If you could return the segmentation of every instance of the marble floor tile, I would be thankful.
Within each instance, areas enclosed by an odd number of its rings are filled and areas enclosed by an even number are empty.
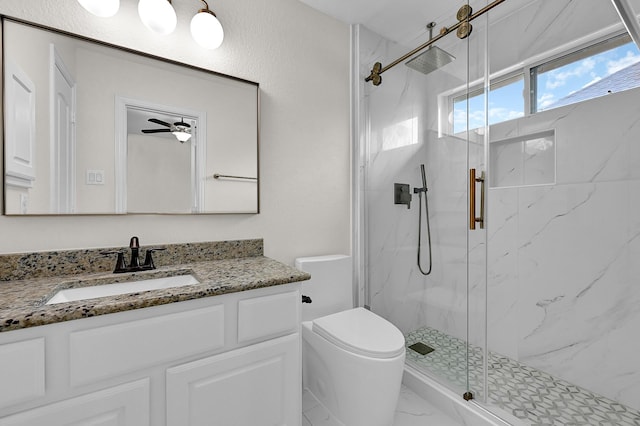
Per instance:
[[[402,385],[401,391],[396,410],[393,426],[422,426],[426,425],[449,426],[463,426],[459,423],[449,417],[432,404],[422,398],[406,386]],[[339,424],[315,399],[306,389],[303,393],[303,418],[302,422],[303,426],[339,426]]]
[[[462,424],[454,420],[439,409],[429,402],[423,399],[410,389],[403,385],[401,389],[401,393],[396,410],[393,426],[423,426],[427,425],[450,426],[462,426]]]
[[[562,426],[591,425],[640,426],[640,412],[563,380],[504,356],[490,352],[488,367],[489,405],[502,409],[523,421],[526,425],[539,426],[557,425]],[[471,345],[467,347],[466,342],[429,327],[425,327],[409,333],[406,337],[406,346],[421,342],[433,348],[432,352],[422,355],[410,349],[407,350],[407,362],[420,371],[425,371],[458,388],[464,388],[467,380],[475,391],[481,388],[483,373],[483,357],[481,349]],[[469,360],[468,370],[466,364],[467,356]]]

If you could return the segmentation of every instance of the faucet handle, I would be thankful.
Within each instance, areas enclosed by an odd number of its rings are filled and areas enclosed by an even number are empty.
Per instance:
[[[117,259],[115,268],[113,272],[115,273],[126,272],[126,268],[127,268],[124,258],[124,252],[120,250],[115,250],[113,251],[108,251],[102,252],[99,254],[103,255],[106,255],[117,254]]]
[[[152,253],[156,251],[163,251],[167,249],[165,248],[150,248],[146,250],[144,265],[142,265],[146,268],[150,269],[154,269],[156,268],[153,260]]]

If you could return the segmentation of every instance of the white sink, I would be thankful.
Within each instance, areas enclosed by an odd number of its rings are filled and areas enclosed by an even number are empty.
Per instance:
[[[57,292],[46,304],[48,305],[102,297],[119,295],[123,294],[185,286],[200,283],[193,275],[187,274],[174,276],[143,280],[118,283],[105,284],[83,287],[64,289]]]

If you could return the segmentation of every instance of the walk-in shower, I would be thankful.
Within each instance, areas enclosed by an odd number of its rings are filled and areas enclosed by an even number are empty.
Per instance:
[[[440,384],[515,425],[640,425],[640,340],[635,337],[640,326],[640,290],[635,278],[640,275],[640,220],[635,212],[640,205],[640,128],[638,124],[640,84],[621,86],[640,66],[640,51],[633,45],[612,3],[595,0],[576,1],[508,0],[498,7],[488,2],[470,2],[473,10],[493,9],[473,20],[473,33],[464,39],[438,34],[417,49],[385,39],[362,26],[357,28],[358,63],[358,142],[356,152],[360,201],[358,231],[362,269],[360,279],[370,309],[396,324],[406,336],[408,370]],[[422,209],[400,209],[388,202],[393,181],[415,182],[418,169],[424,176],[422,187],[415,188]],[[395,66],[421,54],[433,43],[456,60],[426,73]],[[425,233],[429,233],[432,268],[426,265],[426,253],[422,251],[422,264],[416,264],[416,248],[426,249]],[[457,22],[456,10],[437,19],[441,22]],[[589,96],[605,86],[604,96]],[[414,231],[418,222],[422,236]]]

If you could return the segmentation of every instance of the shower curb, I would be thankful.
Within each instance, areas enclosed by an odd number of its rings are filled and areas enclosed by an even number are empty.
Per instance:
[[[439,407],[441,410],[452,418],[460,421],[462,425],[485,426],[525,426],[525,423],[507,413],[501,414],[504,418],[499,417],[484,408],[474,401],[467,402],[462,397],[431,378],[419,372],[409,365],[405,365],[403,377],[403,384],[427,401]]]

